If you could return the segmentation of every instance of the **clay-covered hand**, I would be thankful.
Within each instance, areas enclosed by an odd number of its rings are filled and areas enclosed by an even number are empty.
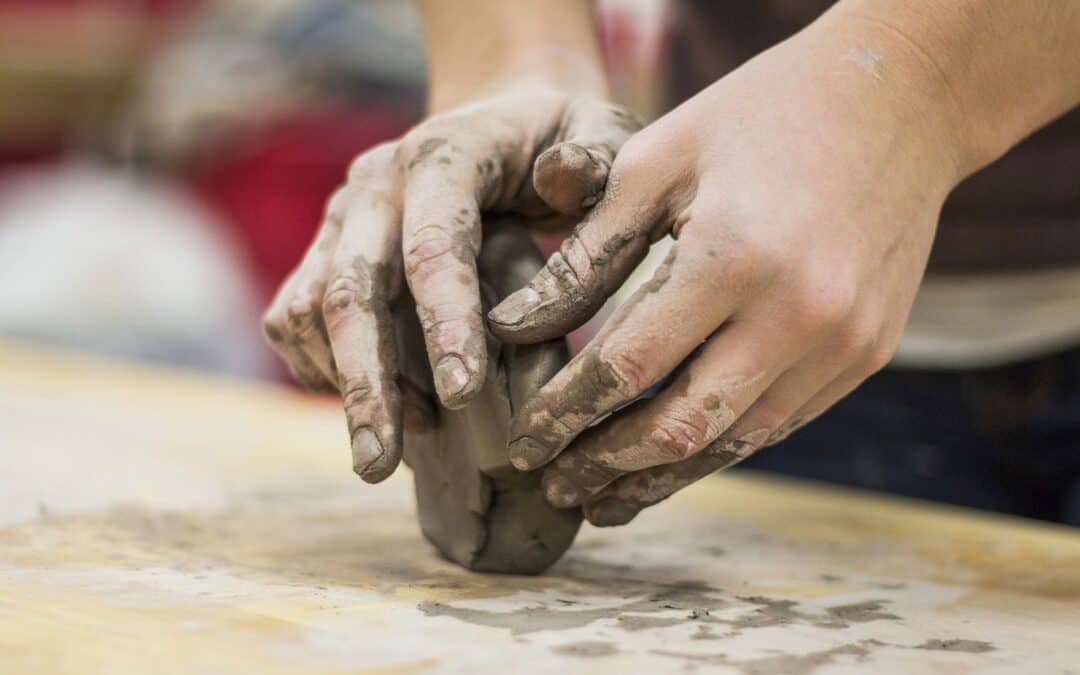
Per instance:
[[[475,259],[481,244],[481,212],[514,213],[532,227],[571,225],[602,196],[614,154],[639,125],[622,109],[597,98],[572,97],[555,90],[533,87],[513,90],[430,117],[400,139],[363,153],[350,168],[346,183],[330,198],[322,225],[300,264],[279,290],[263,320],[266,335],[300,382],[315,390],[337,390],[343,395],[355,470],[366,481],[377,482],[392,474],[402,457],[401,398],[389,311],[405,281],[414,296],[439,399],[449,408],[461,408],[482,388],[487,370],[487,353]]]
[[[892,358],[926,264],[942,202],[960,176],[951,130],[955,121],[947,87],[911,45],[883,30],[873,52],[861,38],[834,29],[808,31],[752,60],[636,135],[617,156],[605,198],[528,285],[505,300],[488,315],[497,336],[522,343],[565,333],[586,321],[642,260],[650,244],[668,235],[676,240],[664,264],[613,315],[589,345],[514,416],[510,459],[522,470],[549,464],[543,481],[548,500],[559,506],[585,505],[585,517],[597,525],[620,524],[684,486],[779,439],[830,407]],[[643,393],[659,384],[655,397],[638,400]]]

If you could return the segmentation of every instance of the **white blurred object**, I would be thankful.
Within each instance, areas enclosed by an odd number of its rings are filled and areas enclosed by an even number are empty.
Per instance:
[[[137,178],[89,163],[70,163],[61,167],[23,172],[0,183],[0,334],[121,356],[247,375],[267,373],[266,358],[258,334],[254,297],[247,282],[243,260],[213,217],[182,189],[146,178]]]

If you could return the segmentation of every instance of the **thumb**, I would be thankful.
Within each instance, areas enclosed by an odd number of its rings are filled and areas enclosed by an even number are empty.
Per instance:
[[[565,215],[580,215],[597,203],[603,195],[612,163],[619,149],[631,135],[641,128],[641,123],[625,108],[602,102],[589,100],[572,103],[567,111],[560,141],[541,154],[534,163],[533,178],[534,189],[544,202],[554,210]]]

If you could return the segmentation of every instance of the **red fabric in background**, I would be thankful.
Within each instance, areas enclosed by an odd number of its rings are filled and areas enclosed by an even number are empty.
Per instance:
[[[327,199],[343,181],[352,159],[365,150],[383,141],[397,137],[407,129],[415,118],[411,108],[387,103],[370,102],[363,107],[336,106],[307,111],[291,119],[282,121],[266,129],[216,160],[213,166],[199,170],[193,180],[198,193],[235,228],[238,239],[245,244],[262,299],[267,300],[299,261],[319,225]]]
[[[18,8],[28,10],[73,9],[87,7],[100,7],[124,10],[147,12],[155,14],[166,14],[189,10],[203,3],[203,0],[0,0],[0,8]]]

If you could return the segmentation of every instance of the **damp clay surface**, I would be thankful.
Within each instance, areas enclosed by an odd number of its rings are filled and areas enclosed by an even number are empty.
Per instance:
[[[436,404],[419,413],[408,408],[404,454],[414,474],[418,516],[423,534],[443,556],[467,568],[478,571],[517,574],[537,574],[549,568],[570,547],[582,521],[580,509],[555,509],[543,498],[539,471],[524,473],[511,466],[507,449],[509,420],[513,411],[534,393],[568,361],[568,347],[563,339],[522,346],[501,343],[488,335],[489,370],[484,388],[465,408],[451,411]],[[528,282],[544,263],[527,232],[509,220],[485,222],[484,245],[477,262],[485,310]],[[426,392],[431,391],[431,376],[415,311],[398,311],[398,352],[403,376]]]

